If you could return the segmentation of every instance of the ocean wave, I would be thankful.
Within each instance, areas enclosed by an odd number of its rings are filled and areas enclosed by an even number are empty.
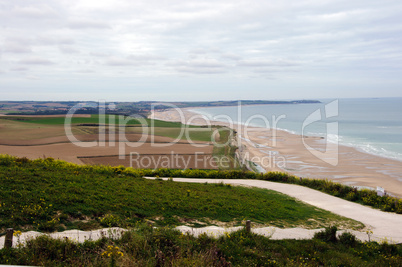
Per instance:
[[[276,129],[282,131],[287,132],[291,134],[300,134],[298,132],[291,130],[282,128],[276,127]]]
[[[329,134],[322,132],[308,132],[303,135],[308,136],[322,137],[326,138],[326,141],[330,143],[337,143],[346,146],[355,148],[362,152],[381,157],[395,160],[402,161],[402,153],[396,151],[392,151],[384,147],[387,146],[395,146],[395,143],[377,143],[369,142],[365,139],[352,138],[340,135],[334,134]],[[292,132],[285,129],[283,129],[288,132]],[[402,145],[400,150],[402,151]]]
[[[373,155],[395,160],[402,161],[402,153],[394,151],[389,150],[383,147],[386,144],[380,143],[359,142],[350,142],[342,143],[340,144],[348,146],[353,147],[363,152]],[[392,145],[391,143],[388,144]]]

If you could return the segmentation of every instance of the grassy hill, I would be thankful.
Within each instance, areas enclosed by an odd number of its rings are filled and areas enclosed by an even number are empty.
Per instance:
[[[357,241],[352,235],[346,233],[336,239],[334,226],[318,234],[311,240],[274,240],[241,230],[216,239],[203,235],[197,238],[190,235],[184,235],[168,226],[183,224],[197,226],[221,222],[240,224],[242,220],[249,219],[258,224],[286,227],[301,225],[305,227],[319,227],[332,225],[359,228],[361,224],[302,203],[294,199],[272,191],[231,186],[227,184],[196,184],[176,183],[172,181],[148,180],[140,176],[154,172],[150,170],[134,170],[122,167],[94,166],[80,166],[49,158],[34,160],[0,155],[0,228],[13,227],[17,229],[50,231],[71,228],[89,229],[104,226],[134,227],[119,239],[103,238],[97,241],[86,241],[80,244],[70,240],[59,240],[44,236],[29,240],[25,246],[0,250],[0,264],[52,266],[402,266],[402,246],[383,243]],[[171,170],[158,170],[160,174],[172,172]],[[225,177],[230,172],[224,172]]]
[[[138,222],[151,221],[160,226],[186,224],[198,226],[221,222],[238,225],[247,219],[260,224],[282,227],[303,226],[313,228],[335,225],[339,227],[361,228],[362,224],[303,203],[287,196],[273,191],[232,186],[228,184],[198,184],[148,180],[141,177],[141,172],[122,167],[94,166],[81,166],[49,158],[45,159],[31,160],[0,155],[0,176],[2,197],[0,201],[0,228],[33,229],[48,231],[76,228],[85,230],[107,226],[133,226]]]

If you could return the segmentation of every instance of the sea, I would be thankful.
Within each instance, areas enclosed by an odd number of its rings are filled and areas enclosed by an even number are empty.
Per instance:
[[[308,136],[318,136],[325,137],[329,141],[356,148],[361,151],[383,157],[402,161],[402,98],[357,98],[353,99],[319,99],[321,103],[301,104],[248,105],[242,105],[240,100],[238,106],[218,107],[191,109],[190,111],[204,115],[211,120],[238,123],[254,126],[284,130],[296,134]]]

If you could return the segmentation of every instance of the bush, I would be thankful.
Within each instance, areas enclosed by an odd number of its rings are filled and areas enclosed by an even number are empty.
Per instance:
[[[25,164],[30,162],[30,161],[27,157],[23,157],[21,158],[17,158],[16,157],[15,162],[22,164]]]
[[[326,227],[325,230],[318,232],[314,234],[314,239],[318,239],[323,241],[326,242],[337,242],[336,231],[337,233],[337,227],[335,226],[331,226],[333,227]]]
[[[38,229],[47,232],[53,232],[57,230],[59,225],[59,218],[54,218],[51,220],[46,222],[40,223]]]
[[[345,198],[350,201],[356,201],[358,199],[358,195],[354,192],[352,191],[348,193]]]
[[[356,236],[348,232],[343,232],[339,237],[339,239],[340,243],[341,243],[348,246],[355,246],[357,242]]]
[[[99,218],[99,220],[100,224],[105,227],[114,227],[118,226],[120,221],[119,217],[115,216],[111,214],[108,214],[101,218]]]
[[[385,239],[385,241],[381,243],[380,248],[381,252],[385,253],[386,254],[393,254],[398,253],[398,249],[396,245],[394,244],[389,244]]]
[[[11,156],[5,155],[0,155],[0,166],[11,166],[15,164],[17,158]]]

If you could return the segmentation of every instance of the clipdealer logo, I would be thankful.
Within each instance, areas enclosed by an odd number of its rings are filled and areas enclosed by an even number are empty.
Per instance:
[[[130,116],[108,116],[105,110],[114,110],[116,106],[112,103],[106,105],[106,101],[99,101],[98,105],[99,115],[97,140],[91,141],[81,141],[74,136],[72,128],[73,117],[78,110],[84,107],[92,106],[85,103],[80,103],[71,108],[65,118],[65,132],[70,142],[77,146],[85,148],[98,147],[118,147],[118,160],[124,160],[130,154],[131,165],[144,166],[164,166],[170,168],[188,168],[191,163],[194,168],[204,168],[208,166],[217,168],[227,166],[231,160],[225,156],[215,157],[196,152],[192,154],[194,158],[173,152],[174,148],[169,153],[157,156],[136,152],[135,149],[147,143],[152,147],[168,147],[176,144],[184,139],[190,145],[194,147],[201,147],[206,145],[192,140],[190,132],[197,130],[208,130],[212,131],[210,142],[214,147],[221,148],[229,145],[234,140],[230,137],[223,143],[216,140],[216,136],[219,136],[219,128],[212,125],[212,121],[224,121],[226,126],[233,129],[237,132],[236,145],[238,149],[236,153],[237,159],[236,163],[253,162],[264,169],[271,169],[275,167],[286,170],[286,155],[281,155],[276,151],[278,122],[282,119],[286,119],[286,115],[276,116],[272,115],[270,120],[262,114],[256,114],[248,117],[244,124],[238,122],[243,121],[241,101],[238,102],[236,120],[225,114],[218,115],[211,118],[198,114],[188,116],[176,105],[168,103],[152,103],[151,108],[152,115],[163,107],[169,110],[174,116],[173,120],[181,123],[177,137],[169,141],[156,143],[155,120],[148,120],[135,114]],[[338,116],[338,100],[325,105],[324,110],[318,109],[313,112],[303,121],[302,130],[302,141],[305,148],[318,159],[334,166],[338,165],[338,141],[329,142],[329,136],[338,136],[338,122],[326,122],[325,152],[311,146],[306,141],[305,131],[307,126],[320,121]],[[269,145],[273,151],[269,151],[269,155],[257,156],[251,154],[247,151],[243,151],[244,145],[251,147],[262,147],[250,139],[249,132],[257,127],[250,126],[254,120],[261,120],[264,124],[262,128],[270,132]],[[134,120],[141,131],[135,131],[141,137],[135,141],[129,141],[127,137],[126,126]],[[192,124],[202,125],[201,129],[191,128]],[[129,154],[125,152],[128,148],[132,148]]]

